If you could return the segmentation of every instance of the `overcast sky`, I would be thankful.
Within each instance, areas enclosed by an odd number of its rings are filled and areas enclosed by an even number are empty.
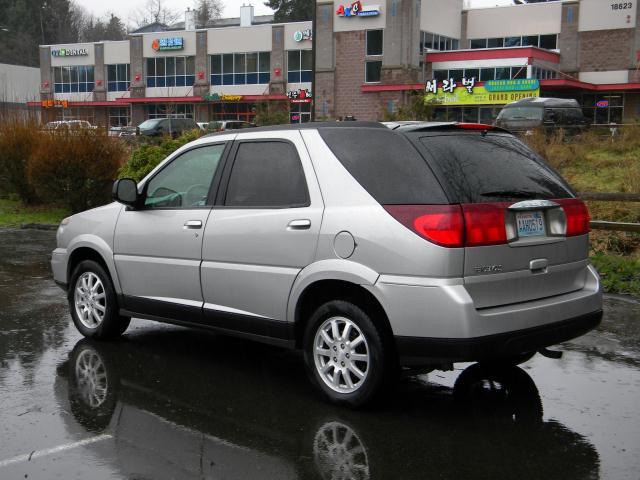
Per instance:
[[[147,0],[77,0],[79,4],[98,17],[102,17],[110,13],[113,13],[123,19],[127,24],[132,23],[136,15],[136,11],[142,8]],[[239,7],[244,3],[250,3],[254,5],[256,15],[267,14],[271,13],[270,9],[264,6],[263,1],[250,0],[222,0],[225,6],[223,17],[230,17],[239,16]],[[166,0],[168,5],[174,10],[184,12],[188,7],[194,7],[194,0]],[[511,4],[511,0],[469,0],[471,5],[475,7],[489,6]]]

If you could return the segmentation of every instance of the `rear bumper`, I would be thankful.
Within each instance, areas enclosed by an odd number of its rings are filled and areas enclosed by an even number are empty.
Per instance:
[[[578,337],[600,325],[603,313],[601,309],[593,312],[565,320],[526,329],[472,338],[434,338],[395,336],[396,345],[400,359],[402,365],[420,365],[431,362],[452,362],[475,361],[518,354],[537,350]]]

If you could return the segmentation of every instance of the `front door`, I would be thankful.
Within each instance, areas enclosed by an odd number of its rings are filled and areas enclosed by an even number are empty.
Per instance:
[[[207,224],[203,246],[202,280],[205,320],[214,326],[265,336],[286,338],[288,334],[286,315],[288,298],[293,282],[301,269],[313,262],[323,213],[323,203],[310,159],[298,131],[281,131],[261,134],[260,138],[252,139],[255,134],[242,134],[232,149],[220,190],[225,195],[218,199]]]
[[[125,307],[134,312],[169,318],[178,318],[199,320],[203,301],[200,284],[200,269],[203,234],[211,209],[212,189],[216,187],[214,179],[226,147],[225,143],[197,147],[186,151],[168,163],[147,182],[144,188],[144,204],[140,209],[123,211],[118,219],[114,241],[114,255],[116,267],[123,291]]]

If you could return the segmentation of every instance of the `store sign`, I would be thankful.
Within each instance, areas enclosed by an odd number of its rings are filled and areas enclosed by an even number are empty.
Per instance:
[[[597,102],[596,103],[596,107],[601,108],[608,108],[609,106],[609,101],[607,100],[601,100]]]
[[[312,34],[312,30],[310,29],[307,29],[303,30],[299,30],[295,32],[294,33],[293,37],[294,41],[299,42],[301,42],[305,40],[311,40],[313,39]]]
[[[485,82],[480,86],[476,85],[475,77],[456,80],[452,78],[439,82],[434,79],[427,82],[426,89],[425,101],[430,103],[446,105],[482,105],[505,104],[525,98],[537,98],[540,93],[538,79],[498,80]]]
[[[182,50],[184,47],[183,37],[173,37],[169,38],[162,38],[153,40],[152,45],[153,50],[158,51],[163,51]]]
[[[238,101],[242,100],[243,96],[241,95],[230,95],[214,93],[209,93],[202,97],[204,101]]]
[[[287,96],[291,101],[291,103],[311,103],[313,98],[312,92],[308,89],[298,89],[296,90],[288,91]]]
[[[540,84],[538,79],[513,79],[509,80],[492,80],[484,82],[484,86],[488,92],[518,91],[528,91],[535,90],[540,88]]]
[[[376,5],[374,6],[363,6],[359,0],[354,2],[349,6],[339,5],[336,11],[336,15],[340,17],[359,17],[378,16],[380,13],[380,7]]]
[[[63,57],[84,56],[88,56],[89,54],[87,49],[85,48],[69,49],[71,48],[63,48],[59,49],[55,49],[51,50],[52,57]]]
[[[50,108],[55,107],[68,108],[68,101],[66,100],[45,100],[41,102],[42,109],[43,108]]]

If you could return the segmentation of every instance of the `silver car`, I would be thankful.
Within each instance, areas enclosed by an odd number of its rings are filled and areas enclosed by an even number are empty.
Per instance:
[[[289,348],[302,348],[310,379],[327,399],[357,407],[390,390],[401,367],[444,368],[461,361],[519,364],[546,347],[579,336],[598,325],[602,316],[602,297],[598,274],[588,261],[589,214],[585,206],[556,172],[514,136],[492,126],[469,124],[416,124],[392,130],[376,122],[334,122],[262,128],[209,135],[182,147],[166,159],[138,184],[127,178],[114,182],[114,203],[69,217],[59,227],[52,265],[55,280],[67,291],[71,315],[78,330],[87,337],[110,338],[123,334],[133,317],[209,329]]]

